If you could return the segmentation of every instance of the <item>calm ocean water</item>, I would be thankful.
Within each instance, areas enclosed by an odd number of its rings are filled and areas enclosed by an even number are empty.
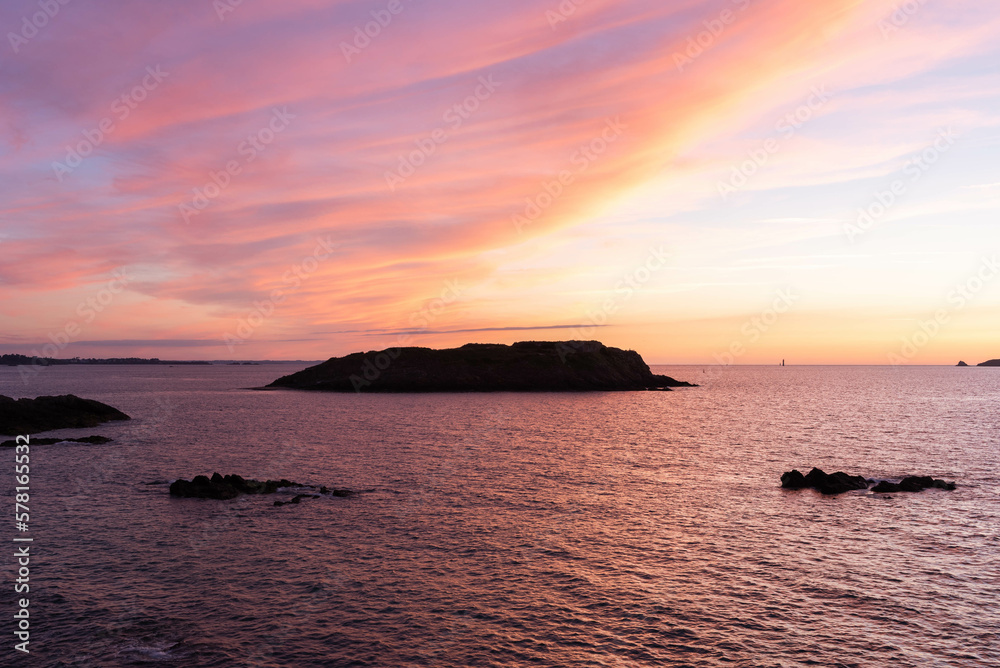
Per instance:
[[[30,666],[880,666],[1000,666],[1000,369],[837,367],[654,367],[657,371],[704,385],[667,393],[351,395],[247,391],[304,365],[244,367],[52,367],[24,386],[16,370],[0,366],[0,395],[74,394],[109,402],[135,419],[61,434],[111,436],[112,444],[36,446],[32,451],[31,649]],[[219,501],[169,498],[167,482],[214,471],[346,487],[363,492],[351,498],[320,498],[276,509],[271,496]],[[958,490],[883,497],[857,492],[833,498],[778,488],[782,471],[812,466],[882,478],[917,473],[959,481]],[[14,559],[4,549],[2,610],[13,611]],[[11,615],[5,612],[0,663],[14,665]],[[13,471],[3,475],[4,502],[13,509]]]

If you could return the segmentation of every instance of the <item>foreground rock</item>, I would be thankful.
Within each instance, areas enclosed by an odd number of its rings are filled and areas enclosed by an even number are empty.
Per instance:
[[[73,443],[79,443],[93,445],[106,444],[114,440],[103,436],[94,435],[92,436],[77,438],[36,438],[30,439],[29,445],[33,446],[38,445],[49,445],[66,442]],[[0,443],[0,447],[14,447],[20,444],[15,440],[8,440]]]
[[[439,350],[414,347],[388,349],[380,352],[357,353],[330,360],[274,381],[268,387],[345,392],[467,392],[510,391],[614,391],[664,389],[692,385],[666,376],[653,374],[637,352],[608,347],[596,341],[566,341],[562,342],[520,342],[509,346],[500,344],[467,344],[459,348]]]
[[[818,468],[813,468],[808,474],[804,475],[796,469],[785,473],[781,476],[781,484],[783,488],[792,489],[812,488],[824,494],[833,495],[852,490],[867,489],[869,482],[862,476],[851,476],[841,471],[832,474],[828,474]]]
[[[829,475],[817,467],[804,476],[798,469],[781,474],[781,487],[788,489],[812,488],[824,494],[834,495],[853,490],[867,490],[869,486],[876,485],[870,491],[880,493],[909,492],[918,492],[928,488],[938,488],[946,490],[955,490],[955,483],[950,483],[927,476],[913,476],[905,478],[899,483],[869,479],[862,476],[852,476],[841,471]]]
[[[201,474],[190,480],[178,479],[171,484],[169,490],[171,495],[188,498],[231,499],[244,494],[272,494],[283,488],[299,488],[318,489],[320,495],[347,496],[352,494],[351,490],[332,489],[293,482],[286,479],[261,481],[243,478],[238,475],[229,475],[223,476],[216,472],[210,478]],[[299,503],[293,499],[293,503]]]
[[[0,434],[17,435],[24,435],[65,428],[88,428],[95,427],[105,422],[117,420],[130,420],[129,416],[110,406],[94,400],[84,399],[74,395],[42,396],[32,399],[23,398],[16,400],[0,394]]]
[[[955,490],[956,486],[954,482],[948,482],[938,479],[934,479],[929,476],[911,476],[902,479],[898,484],[883,480],[873,487],[871,491],[877,493],[915,492],[919,492],[929,488],[936,488],[951,491]]]

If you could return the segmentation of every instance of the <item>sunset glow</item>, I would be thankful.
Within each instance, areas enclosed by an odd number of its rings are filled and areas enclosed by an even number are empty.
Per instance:
[[[513,0],[504,3],[316,0],[51,3],[57,11],[19,0],[0,7],[5,37],[1,79],[0,352],[93,357],[136,356],[178,359],[316,359],[399,345],[447,347],[473,341],[588,339],[637,350],[651,363],[754,363],[970,364],[1000,356],[1000,160],[1000,73],[1000,17],[992,4],[957,0],[693,1]]]

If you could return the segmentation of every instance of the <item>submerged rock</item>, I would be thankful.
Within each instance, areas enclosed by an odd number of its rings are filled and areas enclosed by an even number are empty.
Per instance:
[[[912,476],[904,478],[899,484],[883,480],[877,483],[872,479],[867,479],[862,476],[852,476],[841,471],[829,475],[818,468],[814,468],[804,476],[798,469],[781,474],[781,487],[788,489],[812,488],[824,494],[834,495],[853,490],[866,490],[871,485],[875,484],[871,491],[879,493],[916,492],[929,488],[938,488],[946,490],[955,490],[955,483],[950,483],[927,476]]]
[[[637,352],[608,347],[597,341],[532,342],[512,344],[468,344],[459,348],[439,350],[415,347],[398,348],[354,354],[330,360],[276,380],[268,386],[308,390],[347,392],[460,392],[519,391],[609,391],[663,389],[692,385],[663,375],[653,374]]]
[[[42,396],[32,399],[24,398],[16,400],[0,394],[0,434],[25,435],[63,428],[91,428],[109,421],[131,419],[128,415],[106,404],[93,400],[80,398],[74,395]]]
[[[243,494],[272,494],[283,488],[300,488],[317,489],[316,486],[294,482],[286,479],[261,481],[245,478],[234,474],[223,476],[216,472],[210,478],[203,475],[195,476],[191,481],[179,479],[170,484],[170,495],[188,498],[231,499]],[[353,494],[350,490],[331,490],[321,486],[320,492],[343,497]],[[300,495],[296,497],[317,497],[321,495]],[[290,503],[299,503],[294,498]],[[275,505],[282,505],[284,502],[276,502]]]
[[[296,504],[300,503],[301,499],[306,498],[320,498],[320,494],[299,494],[288,501],[274,501],[274,506],[278,507],[289,504]]]

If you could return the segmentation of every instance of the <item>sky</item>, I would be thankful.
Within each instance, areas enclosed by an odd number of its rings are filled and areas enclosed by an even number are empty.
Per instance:
[[[648,363],[715,364],[972,364],[1000,356],[1000,71],[1000,14],[988,0],[827,1],[775,0],[510,0],[500,3],[441,0],[186,0],[170,1],[9,0],[0,9],[0,352],[59,357],[159,357],[165,359],[315,359],[403,345],[449,347],[470,342],[589,339],[640,352]]]

